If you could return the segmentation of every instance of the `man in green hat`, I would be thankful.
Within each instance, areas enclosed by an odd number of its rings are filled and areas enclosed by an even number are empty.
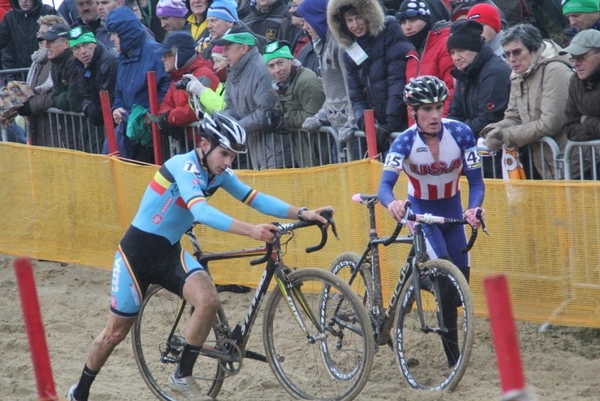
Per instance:
[[[82,110],[85,116],[96,126],[104,126],[101,104],[99,94],[103,89],[108,91],[111,104],[114,100],[115,87],[118,63],[116,53],[105,48],[102,44],[98,42],[93,33],[82,26],[78,26],[69,31],[69,45],[76,60],[74,61],[73,66],[78,73],[78,79],[82,103]]]
[[[271,87],[271,77],[263,59],[256,46],[257,41],[254,35],[248,32],[226,34],[214,42],[214,46],[224,46],[223,55],[229,63],[226,85],[225,100],[226,106],[223,113],[237,120],[245,130],[248,136],[248,153],[251,168],[256,170],[291,167],[291,155],[289,137],[285,135],[275,135],[266,129],[267,111],[275,108],[277,98]]]
[[[570,25],[566,27],[564,31],[569,38],[571,38],[579,32],[590,29],[600,30],[600,4],[598,0],[563,0],[562,11],[564,15],[568,18]]]
[[[283,124],[286,129],[301,130],[303,124],[306,119],[315,115],[320,109],[325,101],[325,97],[321,81],[312,70],[304,67],[294,57],[287,42],[274,41],[265,46],[264,60],[273,79],[272,85],[277,95],[277,103],[276,108],[283,113]],[[328,155],[327,136],[319,133],[310,134],[306,132],[297,132],[292,133],[292,144],[295,164],[301,167],[311,167],[319,164],[328,162]],[[321,153],[323,159],[319,158]]]

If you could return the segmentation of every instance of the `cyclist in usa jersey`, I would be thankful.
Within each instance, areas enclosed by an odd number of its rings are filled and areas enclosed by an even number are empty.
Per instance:
[[[122,238],[114,259],[109,319],[106,326],[92,344],[79,382],[69,389],[67,400],[87,401],[92,382],[114,349],[126,336],[135,320],[146,291],[150,284],[159,284],[168,290],[183,297],[194,308],[185,331],[185,343],[179,364],[169,383],[171,389],[190,399],[197,399],[203,395],[192,375],[192,370],[200,349],[211,329],[219,303],[218,294],[210,277],[193,257],[181,248],[180,239],[195,221],[220,230],[250,237],[263,242],[273,242],[277,226],[270,224],[254,225],[234,219],[209,205],[206,200],[221,187],[234,197],[261,212],[275,217],[327,222],[319,213],[332,207],[324,207],[312,210],[292,206],[274,197],[258,192],[240,181],[230,168],[237,154],[246,152],[246,133],[234,120],[216,111],[211,117],[205,113],[202,138],[198,148],[191,152],[171,158],[157,172],[147,188],[133,222]]]
[[[404,101],[409,109],[409,114],[417,121],[414,125],[403,132],[394,140],[387,155],[378,191],[378,198],[396,220],[400,221],[405,214],[404,201],[395,198],[393,190],[400,174],[403,170],[408,178],[408,198],[415,213],[428,213],[454,218],[466,218],[473,227],[479,228],[481,224],[474,216],[483,203],[485,190],[481,169],[481,160],[477,150],[476,140],[470,128],[465,123],[442,118],[444,102],[448,97],[448,89],[443,81],[433,76],[422,76],[410,80],[404,91]],[[466,235],[463,227],[459,225],[424,226],[427,242],[427,250],[431,259],[448,259],[460,269],[468,282],[470,274],[469,256],[460,252],[466,245]],[[456,341],[456,308],[452,311],[444,311],[444,321],[450,333],[443,335],[445,351],[451,368],[457,359],[458,348],[446,345]],[[464,172],[469,184],[469,201],[467,209],[463,211],[460,195],[460,177]],[[445,306],[451,302],[444,302]]]

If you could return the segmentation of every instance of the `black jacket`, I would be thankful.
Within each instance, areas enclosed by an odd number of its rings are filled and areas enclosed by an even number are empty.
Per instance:
[[[450,110],[447,118],[454,119],[466,123],[472,130],[476,138],[486,125],[502,120],[507,107],[510,94],[510,78],[511,70],[507,63],[494,54],[490,47],[485,42],[484,46],[464,72],[454,68],[451,73],[456,80],[454,96],[450,105]]]
[[[43,4],[41,0],[37,0],[31,10],[24,12],[21,8],[18,0],[11,0],[12,10],[8,12],[0,23],[0,48],[2,51],[2,65],[3,69],[24,68],[30,67],[32,62],[31,55],[40,48],[36,36],[38,29],[37,19],[45,15],[54,15],[58,14],[56,10],[50,6]]]
[[[52,64],[52,69],[51,73],[53,83],[52,98],[54,106],[64,111],[81,112],[81,98],[78,85],[78,72],[74,67],[75,58],[69,48],[59,56],[51,60]]]
[[[82,107],[84,115],[96,126],[103,126],[104,123],[100,99],[100,91],[107,90],[108,92],[111,106],[114,101],[115,88],[118,62],[116,53],[107,49],[98,42],[92,60],[87,68],[77,59],[73,63],[78,72],[78,83],[82,101]]]

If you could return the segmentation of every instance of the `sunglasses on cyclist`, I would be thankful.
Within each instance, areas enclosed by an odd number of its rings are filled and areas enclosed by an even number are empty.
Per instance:
[[[516,58],[517,58],[521,55],[524,50],[525,49],[519,48],[518,48],[511,51],[505,51],[503,55],[503,56],[505,59],[509,59],[512,55],[513,56]]]

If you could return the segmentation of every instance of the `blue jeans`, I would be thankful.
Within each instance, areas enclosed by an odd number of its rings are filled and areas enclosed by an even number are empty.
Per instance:
[[[18,143],[25,144],[27,143],[27,138],[25,130],[14,121],[13,121],[6,127],[7,141],[12,142]]]

